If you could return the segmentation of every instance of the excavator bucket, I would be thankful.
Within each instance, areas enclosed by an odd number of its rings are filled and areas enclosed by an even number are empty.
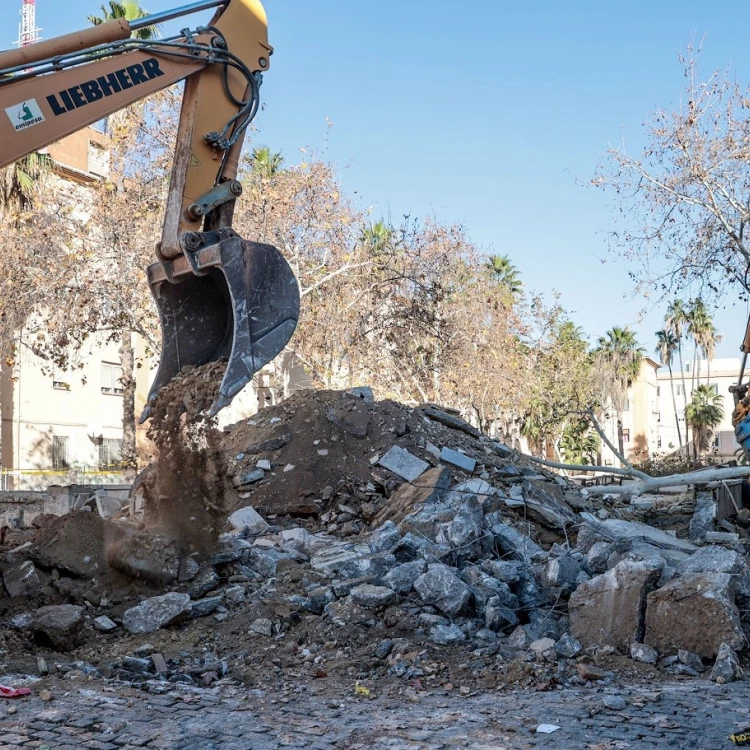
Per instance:
[[[186,365],[199,366],[218,360],[228,360],[218,396],[208,412],[211,417],[230,403],[232,399],[251,379],[257,371],[276,356],[290,340],[298,321],[300,300],[298,284],[290,266],[274,246],[245,241],[229,229],[212,233],[196,233],[190,236],[193,247],[184,246],[184,255],[154,264],[148,268],[148,281],[159,312],[162,329],[162,350],[160,362],[141,420],[146,421],[159,391]]]

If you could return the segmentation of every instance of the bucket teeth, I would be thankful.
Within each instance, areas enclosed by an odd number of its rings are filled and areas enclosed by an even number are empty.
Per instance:
[[[213,416],[230,403],[232,399],[252,378],[257,371],[281,352],[293,335],[299,315],[299,287],[291,269],[279,250],[270,245],[245,241],[234,235],[198,249],[187,257],[152,265],[148,270],[149,282],[159,313],[162,330],[162,350],[160,362],[141,417],[141,423],[149,417],[152,405],[159,391],[186,365],[201,366],[213,361],[227,359],[227,365],[218,395],[208,414]]]

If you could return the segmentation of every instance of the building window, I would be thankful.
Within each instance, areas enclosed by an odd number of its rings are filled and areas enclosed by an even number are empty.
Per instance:
[[[99,144],[89,140],[88,149],[88,172],[93,175],[98,177],[105,178],[109,177],[109,151]]]
[[[58,390],[70,391],[70,383],[65,373],[59,372],[56,369],[53,373],[53,389]]]
[[[623,411],[630,411],[630,402],[629,398],[627,398],[623,407]]]
[[[683,395],[683,391],[681,383],[676,386],[676,395]]]
[[[113,363],[102,362],[101,369],[101,392],[105,394],[118,395],[123,395],[122,380],[122,367]]]
[[[659,437],[657,439],[657,448],[659,448],[659,450],[662,446],[662,439],[663,438]]]
[[[630,429],[624,429],[622,430],[623,438],[623,442],[630,442]]]
[[[715,395],[719,395],[719,388],[718,384],[712,383],[708,385],[711,390],[712,390]]]
[[[67,470],[69,467],[69,438],[66,436],[53,436],[52,443],[52,468],[59,470]]]
[[[122,460],[122,439],[104,439],[99,447],[99,469],[114,469],[118,468]]]

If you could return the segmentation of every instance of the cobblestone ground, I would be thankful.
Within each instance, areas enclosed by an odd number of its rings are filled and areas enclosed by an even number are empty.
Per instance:
[[[647,748],[692,748],[710,750],[733,747],[727,735],[750,725],[750,690],[744,682],[720,687],[703,681],[658,686],[625,687],[607,692],[569,689],[544,693],[523,691],[463,697],[455,693],[425,695],[418,700],[382,696],[373,700],[306,695],[277,701],[271,693],[227,687],[159,695],[101,686],[55,690],[53,701],[45,703],[37,696],[0,703],[0,750],[88,748],[92,750],[132,750],[139,748],[166,750],[265,750],[269,748],[372,748],[379,750],[402,748],[433,750],[463,747],[490,750],[525,748],[581,748],[585,750],[639,750]],[[550,735],[534,733],[541,723],[555,724],[561,728]]]

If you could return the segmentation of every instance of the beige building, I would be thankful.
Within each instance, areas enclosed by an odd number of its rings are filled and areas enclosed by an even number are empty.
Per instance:
[[[628,460],[637,462],[657,452],[659,444],[659,386],[657,373],[660,365],[649,357],[645,357],[642,362],[639,377],[629,390],[627,399],[621,415],[623,435],[623,445],[625,456]],[[613,409],[608,409],[602,426],[605,433],[614,446],[618,447],[618,437],[617,416]],[[614,454],[607,446],[602,445],[602,465],[616,467],[621,464]]]
[[[739,447],[734,438],[734,432],[731,422],[731,414],[734,407],[732,395],[729,391],[730,386],[736,384],[739,374],[740,362],[739,358],[721,358],[709,362],[701,360],[693,373],[693,361],[686,362],[684,372],[680,371],[679,366],[674,369],[671,383],[668,368],[662,367],[657,375],[659,394],[658,398],[659,410],[658,451],[665,453],[672,453],[678,451],[680,447],[677,425],[678,421],[683,445],[687,442],[688,437],[685,419],[685,406],[690,402],[693,390],[699,383],[703,385],[708,384],[723,398],[724,415],[721,422],[714,432],[712,452],[717,457],[732,458]],[[674,400],[672,392],[674,387]]]
[[[78,355],[78,367],[68,372],[53,371],[49,364],[35,355],[23,342],[24,332],[19,333],[18,357],[12,368],[4,367],[0,374],[0,392],[2,489],[22,489],[76,481],[116,481],[120,478],[116,471],[122,444],[122,389],[118,379],[121,373],[118,346],[93,339],[92,344]],[[84,198],[87,187],[109,176],[108,136],[94,128],[88,127],[43,150],[51,156],[56,179],[66,182]]]

